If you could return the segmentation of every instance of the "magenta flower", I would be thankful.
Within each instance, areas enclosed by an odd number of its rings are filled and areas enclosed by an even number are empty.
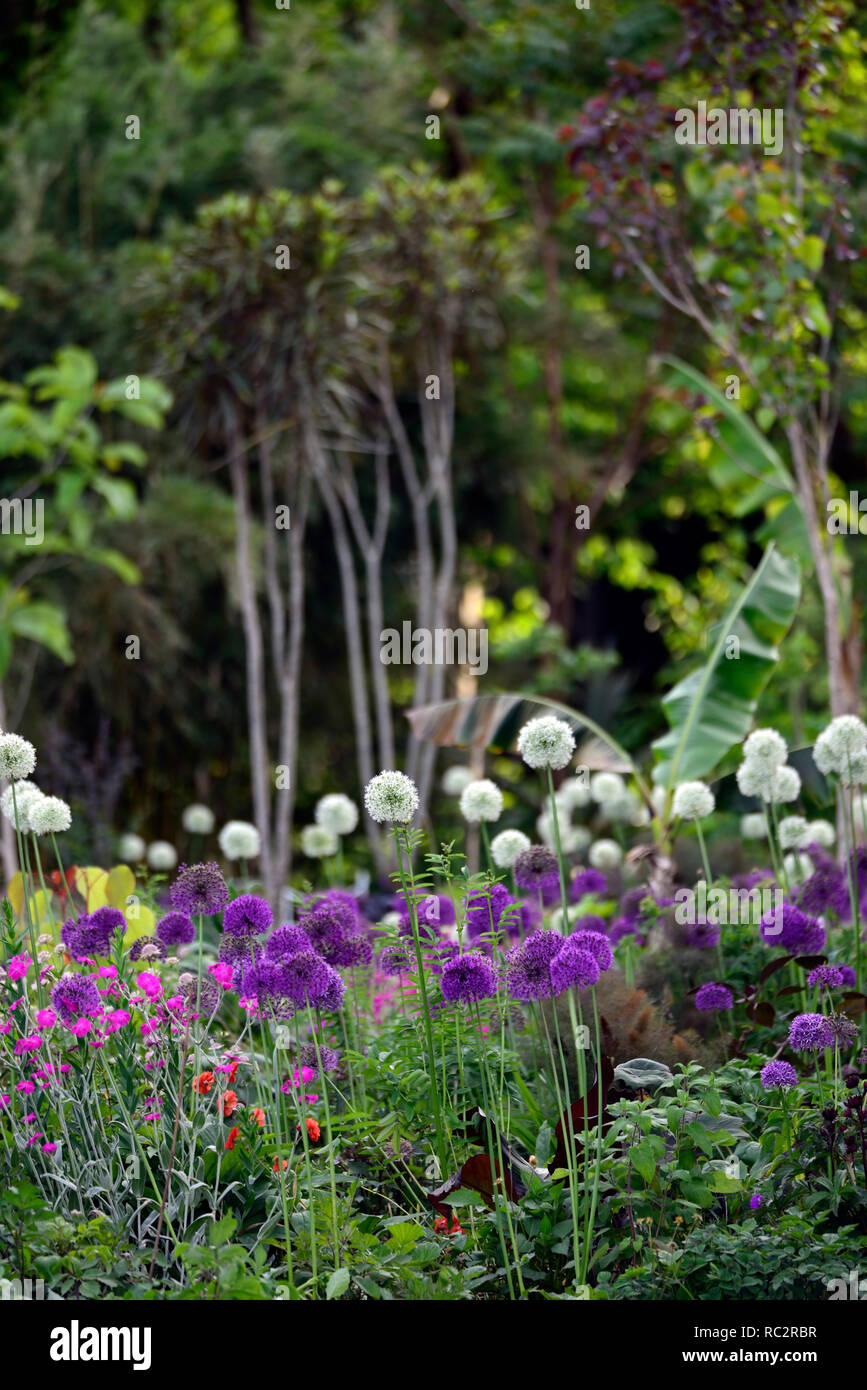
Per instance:
[[[36,1016],[36,1026],[40,1029],[53,1027],[58,1022],[58,1017],[56,1013],[51,1007],[38,1010]]]
[[[23,1036],[16,1042],[14,1050],[15,1055],[20,1055],[38,1050],[41,1045],[42,1039],[37,1035]]]
[[[29,955],[23,954],[11,958],[8,963],[7,968],[8,977],[11,982],[15,982],[23,978],[27,973],[31,963]]]
[[[49,1143],[43,1144],[42,1147],[43,1152],[47,1153],[52,1154],[56,1152],[58,1147],[56,1143],[50,1142]]]
[[[224,962],[217,962],[209,967],[210,972],[218,984],[226,990],[231,986],[233,974],[232,966]]]
[[[149,999],[154,1000],[158,999],[163,991],[163,986],[160,977],[150,972],[141,972],[136,978],[136,985],[141,988]]]
[[[78,1038],[84,1037],[91,1029],[93,1024],[91,1019],[82,1017],[78,1019],[69,1026],[69,1030]]]

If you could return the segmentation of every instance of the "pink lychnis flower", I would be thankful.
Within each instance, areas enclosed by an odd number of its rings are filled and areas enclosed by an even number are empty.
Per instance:
[[[159,998],[163,991],[163,986],[160,977],[150,972],[141,972],[136,978],[136,983],[139,988],[142,989],[147,997],[152,1000]]]
[[[53,1027],[57,1022],[57,1014],[52,1008],[48,1007],[37,1011],[36,1016],[36,1026],[40,1029]]]
[[[115,1009],[106,1015],[103,1022],[106,1032],[112,1033],[129,1024],[131,1017],[130,1013],[123,1009]]]
[[[27,973],[31,963],[29,955],[23,954],[10,958],[7,967],[8,979],[13,982],[23,978]]]
[[[91,1029],[93,1025],[92,1020],[88,1018],[82,1017],[69,1026],[69,1029],[75,1036],[80,1038],[86,1035]]]
[[[14,1049],[15,1055],[20,1055],[37,1050],[41,1045],[42,1041],[38,1034],[28,1036],[24,1036],[17,1041]]]
[[[209,970],[218,984],[227,989],[231,986],[233,973],[231,965],[221,962],[217,962],[209,967]]]

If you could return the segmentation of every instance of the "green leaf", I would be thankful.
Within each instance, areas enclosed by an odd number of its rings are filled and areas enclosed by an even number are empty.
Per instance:
[[[9,632],[18,637],[23,637],[36,642],[50,651],[66,664],[72,664],[74,657],[65,615],[62,609],[47,601],[32,601],[20,605],[12,610],[8,617]]]
[[[340,1298],[348,1290],[350,1279],[350,1273],[348,1267],[340,1267],[333,1272],[329,1278],[326,1288],[326,1297],[328,1301]]]
[[[653,776],[656,783],[671,788],[683,781],[709,776],[729,750],[744,739],[750,728],[758,700],[778,660],[777,645],[792,623],[801,594],[797,561],[778,552],[771,544],[752,577],[720,625],[711,634],[712,648],[707,662],[678,683],[663,700],[663,708],[671,730],[652,744],[658,760]],[[730,638],[737,638],[738,657],[727,655]]]
[[[629,1157],[634,1167],[647,1183],[651,1182],[655,1174],[656,1168],[656,1158],[650,1145],[646,1142],[629,1147]]]
[[[821,269],[824,257],[825,249],[824,243],[820,237],[812,235],[804,238],[794,249],[795,254],[802,263],[812,272],[817,272]]]

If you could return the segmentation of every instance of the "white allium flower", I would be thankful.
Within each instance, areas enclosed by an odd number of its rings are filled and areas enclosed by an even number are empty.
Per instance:
[[[231,820],[225,824],[219,833],[218,842],[221,851],[225,858],[231,860],[247,860],[259,855],[261,844],[259,832],[256,826],[248,822],[237,820]]]
[[[748,759],[740,764],[736,771],[736,779],[738,787],[743,795],[751,797],[756,796],[766,801],[770,801],[772,797],[775,767]]]
[[[590,804],[592,797],[590,789],[582,777],[577,777],[566,778],[557,790],[558,803],[562,804],[566,810],[571,811],[583,808]]]
[[[744,742],[743,755],[746,760],[763,764],[767,767],[782,765],[786,761],[788,750],[784,739],[776,730],[768,728],[753,731]]]
[[[11,783],[0,797],[0,812],[14,825],[16,821],[15,812],[17,809],[17,825],[23,834],[29,833],[30,825],[27,808],[29,804],[43,795],[36,783],[23,779],[14,783],[14,806],[13,802],[13,789]]]
[[[580,903],[568,905],[564,913],[562,905],[556,908],[550,915],[550,927],[568,935],[577,919],[586,914]]]
[[[301,832],[301,842],[303,854],[311,858],[325,858],[337,854],[338,840],[336,834],[325,826],[317,824],[311,824],[304,827]]]
[[[398,928],[402,920],[401,916],[397,911],[391,910],[384,913],[380,920],[381,925],[391,928]]]
[[[558,825],[562,852],[566,855],[580,854],[590,844],[592,837],[590,831],[582,825],[576,825],[571,823],[565,811],[560,816],[560,808],[558,803]],[[553,819],[549,806],[537,818],[536,826],[539,837],[548,848],[556,850]]]
[[[34,745],[17,734],[7,733],[0,735],[0,778],[8,778],[17,780],[29,778],[36,765],[36,751]]]
[[[71,824],[71,811],[69,805],[57,796],[42,796],[28,801],[28,817],[32,831],[38,835],[63,832],[69,829]]]
[[[818,819],[808,823],[803,844],[808,845],[813,842],[823,848],[829,848],[833,846],[836,838],[835,828],[830,822],[823,819]]]
[[[654,811],[657,816],[661,816],[664,814],[667,795],[667,788],[661,785],[654,785],[651,790],[650,795],[651,802]]]
[[[801,778],[795,769],[787,765],[775,769],[771,799],[775,803],[790,802],[796,800],[799,794],[801,786]]]
[[[846,756],[867,748],[867,726],[859,717],[852,715],[843,715],[832,720],[823,733],[834,755],[841,760],[845,760]]]
[[[516,829],[507,829],[496,835],[491,842],[491,854],[496,866],[503,869],[507,869],[512,867],[518,855],[531,846],[531,839],[523,832]]]
[[[575,740],[569,725],[555,716],[543,716],[529,720],[520,731],[517,742],[517,749],[526,764],[533,769],[543,768],[560,769],[567,765],[575,751]]]
[[[593,868],[602,871],[609,871],[617,867],[621,862],[623,857],[621,848],[616,841],[609,839],[599,839],[592,844],[588,852],[588,861]]]
[[[461,793],[460,802],[461,813],[469,823],[494,822],[500,817],[503,807],[503,794],[492,780],[484,778],[469,783]]]
[[[639,798],[631,789],[624,787],[622,794],[601,803],[600,808],[602,814],[612,823],[636,824],[642,809]]]
[[[473,774],[469,768],[464,765],[457,764],[449,767],[444,772],[441,783],[442,790],[447,796],[458,797],[466,786],[473,780]]]
[[[215,817],[213,811],[205,805],[200,803],[193,803],[186,807],[182,813],[182,826],[189,833],[207,835],[212,834],[215,824]]]
[[[821,773],[826,776],[838,772],[838,761],[829,734],[829,730],[825,729],[816,739],[813,749],[813,759],[816,766]]]
[[[364,795],[365,806],[372,819],[378,822],[391,822],[405,824],[411,821],[419,805],[418,791],[413,780],[401,772],[393,770],[383,770],[368,782]]]
[[[343,836],[352,833],[358,824],[359,814],[358,807],[349,797],[342,793],[332,793],[321,797],[316,804],[314,815],[316,824],[330,831],[335,835]]]
[[[165,841],[154,841],[147,848],[147,861],[151,868],[161,871],[169,871],[177,865],[178,859],[176,851],[170,843]]]
[[[808,824],[805,817],[797,815],[783,817],[779,823],[778,831],[780,843],[783,849],[792,850],[807,844],[805,837],[808,830]]]
[[[787,853],[784,857],[784,867],[786,874],[790,881],[794,880],[801,881],[813,872],[813,866],[809,856],[803,853]]]
[[[590,792],[593,799],[598,803],[615,802],[625,794],[626,788],[623,778],[616,772],[598,772],[592,778],[590,784]]]
[[[767,827],[764,813],[747,813],[741,817],[740,826],[740,832],[743,839],[761,839],[767,836]]]
[[[118,853],[121,860],[130,863],[139,863],[145,859],[147,847],[144,838],[132,832],[127,832],[120,837],[118,847]]]
[[[861,786],[867,784],[867,750],[857,750],[845,755],[840,759],[839,775],[841,784]]]
[[[673,799],[673,814],[684,819],[695,820],[703,819],[712,814],[715,806],[715,798],[709,788],[703,782],[695,780],[682,783],[675,789]]]

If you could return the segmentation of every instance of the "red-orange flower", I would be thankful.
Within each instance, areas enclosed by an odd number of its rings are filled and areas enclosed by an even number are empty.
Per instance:
[[[281,1165],[284,1170],[288,1167],[288,1160],[284,1159],[280,1160],[276,1155],[273,1164],[273,1170],[275,1173],[279,1171],[278,1165]]]
[[[225,1150],[233,1150],[236,1142],[240,1136],[240,1130],[237,1126],[232,1126],[225,1144]]]
[[[259,1107],[253,1107],[248,1112],[256,1121],[259,1127],[264,1127],[266,1122],[264,1111]]]
[[[305,1123],[309,1139],[314,1143],[319,1141],[321,1132],[320,1127],[315,1119],[311,1117],[307,1117]]]
[[[447,1234],[450,1236],[464,1234],[463,1230],[459,1224],[456,1215],[452,1212],[451,1225],[450,1229],[447,1220],[444,1216],[439,1216],[435,1219],[434,1226],[434,1231],[439,1234]]]
[[[228,1117],[232,1115],[237,1107],[238,1103],[238,1098],[236,1093],[232,1090],[227,1090],[221,1100],[223,1117]]]
[[[213,1087],[215,1078],[213,1071],[205,1071],[193,1078],[193,1089],[202,1095],[207,1094]]]

